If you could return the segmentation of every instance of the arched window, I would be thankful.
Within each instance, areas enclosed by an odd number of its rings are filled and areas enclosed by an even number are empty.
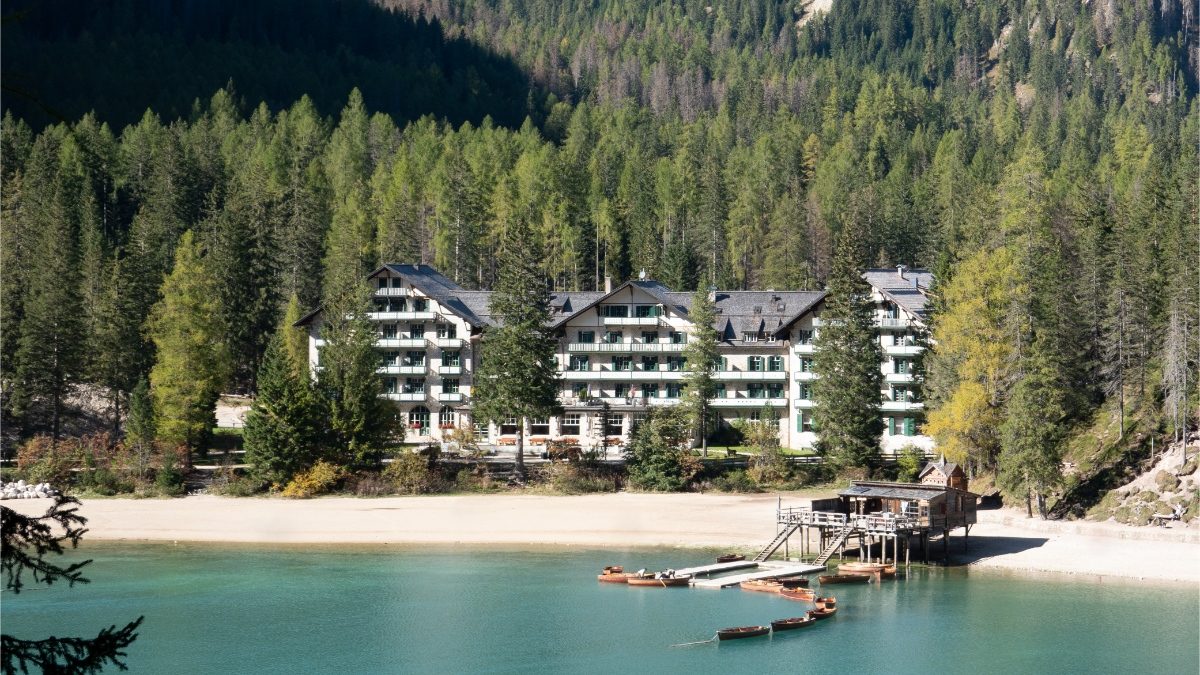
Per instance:
[[[447,405],[441,408],[439,415],[439,427],[444,429],[453,428],[455,424],[455,414],[453,409]]]
[[[420,436],[425,436],[429,434],[430,418],[430,411],[423,406],[419,406],[412,409],[408,414],[408,425],[410,432],[413,432]]]

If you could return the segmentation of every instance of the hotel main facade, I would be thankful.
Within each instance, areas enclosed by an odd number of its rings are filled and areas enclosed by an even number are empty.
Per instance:
[[[552,327],[558,340],[561,416],[527,421],[526,442],[534,447],[558,440],[587,449],[624,446],[633,428],[654,407],[680,404],[687,370],[682,352],[694,328],[688,317],[693,294],[673,291],[655,280],[629,281],[604,292],[560,292],[551,294]],[[406,427],[406,443],[438,443],[453,428],[474,424],[481,442],[496,445],[515,444],[518,419],[490,425],[472,419],[472,383],[483,330],[495,323],[488,306],[491,292],[463,289],[428,265],[388,264],[370,274],[373,307],[369,317],[375,323],[385,397],[396,404]],[[714,291],[721,363],[715,375],[718,392],[710,405],[723,428],[736,419],[758,419],[768,407],[778,420],[781,445],[797,449],[813,447],[812,362],[825,294],[821,291]],[[880,451],[890,456],[911,445],[929,453],[933,440],[916,432],[924,416],[913,365],[922,348],[916,336],[925,327],[929,272],[901,268],[868,270],[863,276],[871,286],[884,380],[880,413],[886,423]],[[310,364],[320,368],[321,315],[318,310],[299,323],[308,329]]]

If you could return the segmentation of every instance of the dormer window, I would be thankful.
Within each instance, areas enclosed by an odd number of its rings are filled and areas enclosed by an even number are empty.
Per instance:
[[[662,307],[658,305],[637,305],[635,308],[635,317],[640,318],[649,318],[662,316]]]
[[[758,342],[758,333],[745,333],[743,338],[744,342]]]

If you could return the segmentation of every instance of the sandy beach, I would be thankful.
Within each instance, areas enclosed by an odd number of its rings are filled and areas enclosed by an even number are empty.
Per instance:
[[[793,495],[617,494],[579,496],[503,495],[440,496],[364,499],[334,497],[310,500],[246,499],[200,496],[169,500],[85,499],[80,513],[89,519],[86,540],[226,542],[290,544],[478,544],[619,547],[660,546],[755,551],[775,535],[774,515],[778,497],[785,505],[800,506],[807,500]],[[1054,522],[1026,519],[1021,511],[981,511],[964,550],[961,530],[952,536],[949,546],[952,562],[983,568],[1061,573],[1102,580],[1106,577],[1200,583],[1200,529],[1175,524],[1169,528],[1131,527],[1106,523]],[[44,511],[50,500],[8,500],[5,505],[27,515]]]

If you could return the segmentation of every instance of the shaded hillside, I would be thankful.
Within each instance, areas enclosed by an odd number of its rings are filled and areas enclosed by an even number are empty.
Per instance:
[[[50,121],[74,120],[93,110],[99,119],[118,127],[137,121],[148,108],[167,120],[190,115],[194,100],[205,100],[231,80],[240,96],[252,105],[262,101],[278,111],[307,93],[322,114],[333,114],[342,107],[351,88],[359,87],[368,106],[402,121],[430,114],[457,122],[481,120],[486,114],[504,125],[519,125],[527,114],[528,80],[511,61],[461,39],[447,39],[438,23],[385,10],[364,0],[321,2],[313,0],[230,0],[159,2],[152,0],[19,0],[5,4],[2,47],[4,108],[38,128]]]

